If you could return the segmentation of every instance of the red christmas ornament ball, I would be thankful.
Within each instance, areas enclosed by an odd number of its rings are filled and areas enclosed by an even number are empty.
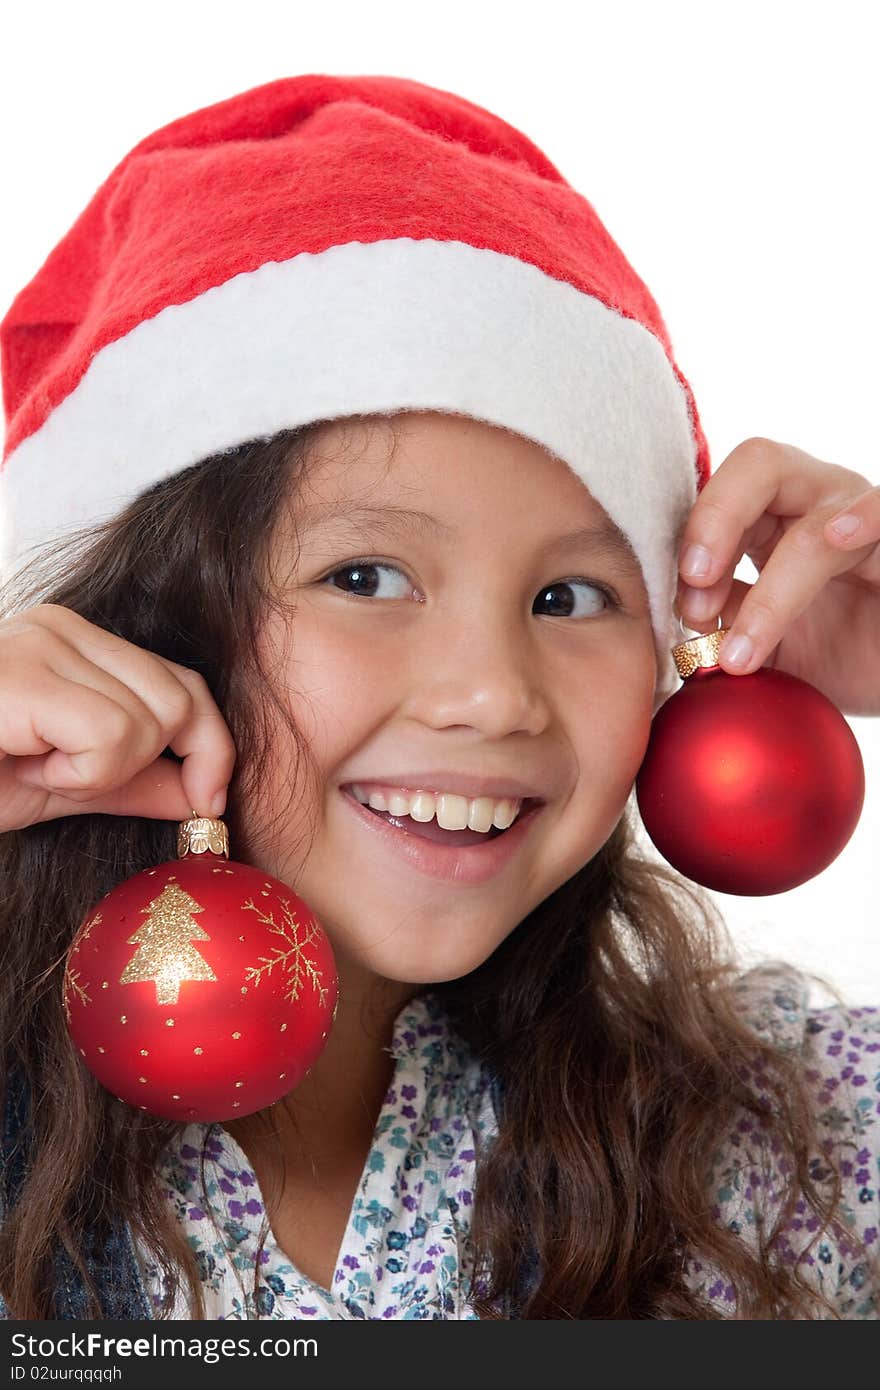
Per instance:
[[[766,668],[745,675],[731,675],[717,664],[717,651],[726,629],[675,647],[673,654],[690,654],[692,668],[678,665],[685,682],[655,715],[646,754],[636,778],[637,803],[645,829],[662,856],[686,877],[710,889],[743,896],[770,895],[790,890],[819,874],[841,853],[859,821],[865,794],[864,766],[855,736],[837,707],[812,685],[790,674]]]
[[[309,908],[288,886],[257,868],[228,859],[226,827],[222,821],[195,817],[179,826],[179,858],[139,873],[107,893],[81,925],[68,952],[63,983],[63,1005],[70,1034],[90,1072],[119,1099],[158,1116],[179,1121],[222,1121],[245,1116],[271,1105],[297,1086],[323,1049],[336,1011],[338,980],[331,944]]]

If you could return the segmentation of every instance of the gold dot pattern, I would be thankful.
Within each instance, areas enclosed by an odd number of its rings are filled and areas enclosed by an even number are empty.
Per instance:
[[[241,1036],[241,1031],[235,1031],[232,1035],[233,1039],[238,1040]]]
[[[194,1048],[194,1055],[203,1055],[203,1049],[198,1046]]]

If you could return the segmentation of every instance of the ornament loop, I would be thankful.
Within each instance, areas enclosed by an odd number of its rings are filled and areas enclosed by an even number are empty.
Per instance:
[[[682,633],[689,633],[691,634],[697,631],[697,629],[690,627],[685,623],[683,618],[679,615],[678,620],[679,628]],[[721,629],[723,621],[720,612],[717,616],[717,621],[718,627],[716,631]],[[707,634],[698,634],[702,636]],[[689,638],[686,640],[693,640]]]

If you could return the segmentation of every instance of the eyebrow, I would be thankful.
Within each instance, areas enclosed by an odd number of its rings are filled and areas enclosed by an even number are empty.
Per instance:
[[[393,536],[401,534],[430,535],[439,540],[451,540],[455,535],[455,529],[422,511],[391,506],[373,508],[360,506],[341,509],[306,512],[301,519],[306,525],[316,527],[327,523],[351,530],[366,524],[375,534]],[[625,568],[640,570],[639,561],[626,537],[610,519],[601,519],[596,522],[556,537],[541,546],[538,553],[545,559],[572,548],[589,551],[592,556],[618,563]]]

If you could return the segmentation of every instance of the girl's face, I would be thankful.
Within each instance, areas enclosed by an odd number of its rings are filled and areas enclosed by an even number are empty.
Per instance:
[[[289,735],[278,721],[279,758],[250,823],[258,842],[262,820],[290,798],[290,813],[276,828],[271,853],[260,849],[260,865],[294,887],[322,923],[342,967],[389,981],[419,984],[457,978],[478,967],[529,912],[581,868],[608,839],[623,811],[648,742],[656,677],[654,642],[642,573],[631,552],[567,534],[611,522],[570,469],[540,446],[506,430],[453,414],[416,412],[385,419],[336,421],[321,427],[318,454],[293,503],[297,536],[281,524],[272,551],[295,611],[291,623],[275,615],[263,631],[264,654],[310,750],[317,783],[304,770],[294,786]],[[371,783],[453,792],[452,778],[514,779],[545,801],[496,872],[486,875],[440,877],[411,861],[399,841],[410,838],[360,809],[343,788]],[[469,860],[489,853],[486,835]]]

